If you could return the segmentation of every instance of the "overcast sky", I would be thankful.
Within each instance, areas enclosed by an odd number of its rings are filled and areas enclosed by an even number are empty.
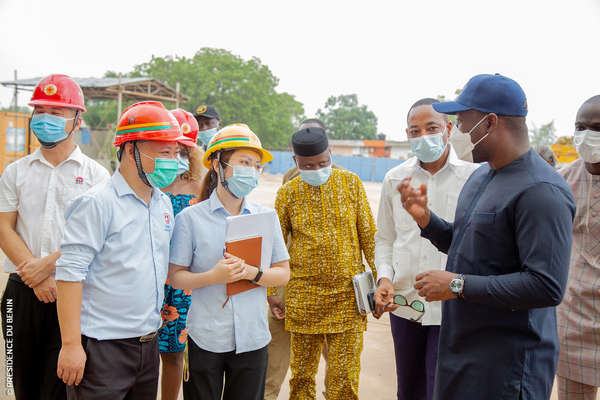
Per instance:
[[[280,80],[279,90],[291,93],[305,105],[305,114],[310,118],[330,95],[353,93],[379,117],[378,130],[395,139],[404,138],[407,108],[416,100],[443,94],[450,98],[473,74],[501,72],[520,83],[528,97],[530,127],[554,120],[560,135],[572,133],[575,113],[582,101],[600,92],[600,0],[543,1],[509,0],[498,1],[468,0],[436,1],[330,1],[326,0],[274,1],[177,1],[130,0],[124,1],[0,0],[0,80],[11,80],[16,68],[21,79],[61,72],[76,77],[100,77],[108,70],[127,72],[135,65],[149,60],[153,56],[175,55],[191,57],[201,47],[224,48],[247,59],[256,55]],[[12,90],[0,86],[0,106],[8,106],[12,97]],[[24,105],[30,94],[20,95],[20,103]]]

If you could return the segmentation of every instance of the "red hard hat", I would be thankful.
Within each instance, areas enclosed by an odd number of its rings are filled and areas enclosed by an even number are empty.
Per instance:
[[[79,85],[73,79],[66,75],[55,74],[42,79],[35,88],[29,104],[29,106],[46,106],[74,108],[86,113],[83,93]]]
[[[113,145],[118,146],[128,141],[141,140],[173,142],[179,142],[186,139],[181,133],[179,124],[173,114],[166,109],[162,103],[155,101],[146,101],[133,104],[123,111],[120,117],[116,131],[116,136]]]
[[[181,131],[185,139],[180,141],[180,143],[189,147],[195,147],[199,130],[199,126],[197,121],[192,114],[180,108],[171,110],[171,112],[177,120],[181,128]]]

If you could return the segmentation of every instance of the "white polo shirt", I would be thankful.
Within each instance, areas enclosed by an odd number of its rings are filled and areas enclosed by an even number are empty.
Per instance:
[[[406,319],[418,321],[424,325],[441,325],[441,302],[426,302],[413,287],[416,277],[419,273],[434,269],[445,270],[447,256],[436,249],[429,241],[420,236],[420,229],[413,219],[403,207],[397,187],[405,178],[412,177],[411,186],[418,187],[422,184],[427,184],[428,206],[435,214],[449,222],[453,221],[458,198],[463,186],[472,173],[480,165],[460,160],[450,146],[450,153],[445,165],[434,176],[422,168],[418,159],[414,157],[392,169],[385,176],[382,188],[377,221],[377,232],[375,236],[375,262],[379,279],[384,277],[390,279],[394,286],[396,295],[403,295],[409,305],[416,300],[424,303],[424,313],[420,313],[409,306],[401,306],[392,313]]]
[[[65,223],[64,213],[69,201],[82,194],[93,186],[110,178],[108,171],[98,163],[82,153],[78,146],[66,160],[55,167],[44,158],[39,148],[33,153],[13,162],[6,167],[0,178],[0,212],[17,212],[16,230],[32,253],[34,257],[44,257],[59,250]],[[17,271],[15,266],[7,257],[3,271],[10,273]]]

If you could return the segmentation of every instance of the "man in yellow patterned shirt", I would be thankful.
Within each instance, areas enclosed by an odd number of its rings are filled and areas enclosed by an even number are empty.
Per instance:
[[[290,400],[316,399],[315,379],[323,342],[327,340],[328,348],[327,379],[327,399],[358,399],[358,386],[363,338],[363,332],[366,328],[366,318],[359,313],[355,301],[352,278],[356,274],[364,271],[363,255],[374,272],[374,244],[375,224],[362,182],[353,172],[332,169],[327,137],[323,129],[311,127],[300,130],[293,135],[292,144],[300,175],[281,187],[277,193],[276,206],[284,236],[291,235],[290,252],[291,278],[286,288],[285,301],[285,327],[290,333],[291,360]],[[279,306],[270,302],[272,309]],[[279,314],[283,310],[273,310]]]
[[[290,333],[285,330],[284,305],[285,286],[280,287],[271,287],[266,290],[269,297],[269,302],[274,304],[268,319],[272,339],[268,346],[268,361],[264,400],[277,400],[281,387],[289,369],[290,353]],[[305,119],[298,128],[299,130],[312,127],[317,128],[321,128],[326,131],[326,127],[320,119]],[[295,164],[284,175],[282,179],[282,186],[301,174]],[[327,342],[324,341],[322,353],[325,363],[327,360]],[[332,162],[332,169],[345,169],[342,167]],[[325,386],[325,392],[322,394],[327,398]],[[274,312],[281,312],[277,316]]]

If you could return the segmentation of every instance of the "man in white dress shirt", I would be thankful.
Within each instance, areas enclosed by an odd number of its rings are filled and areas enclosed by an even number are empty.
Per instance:
[[[391,309],[390,320],[395,350],[397,377],[397,399],[423,400],[432,398],[436,364],[441,313],[441,302],[427,302],[414,290],[415,278],[419,273],[435,268],[445,269],[446,256],[435,248],[428,240],[421,238],[419,228],[402,206],[398,185],[406,178],[411,178],[413,186],[427,185],[430,209],[448,221],[453,221],[458,196],[465,182],[478,165],[460,160],[448,142],[448,137],[453,127],[446,115],[436,112],[431,105],[437,100],[428,98],[417,101],[410,109],[407,117],[408,127],[406,131],[414,157],[387,172],[383,182],[377,224],[375,259],[378,276],[378,287],[375,298],[379,306],[384,306],[385,299],[394,298],[393,304],[386,309]]]
[[[56,375],[56,366],[61,343],[56,306],[55,262],[60,255],[59,247],[65,222],[64,215],[67,203],[93,186],[108,179],[109,172],[98,163],[84,155],[74,142],[73,134],[81,125],[81,114],[86,111],[82,91],[75,81],[64,75],[52,75],[41,80],[35,89],[29,105],[34,107],[30,128],[42,146],[33,153],[8,165],[0,178],[0,246],[7,257],[3,270],[10,274],[2,301],[2,321],[7,350],[12,350],[13,360],[13,387],[17,399],[66,399],[65,385]]]

